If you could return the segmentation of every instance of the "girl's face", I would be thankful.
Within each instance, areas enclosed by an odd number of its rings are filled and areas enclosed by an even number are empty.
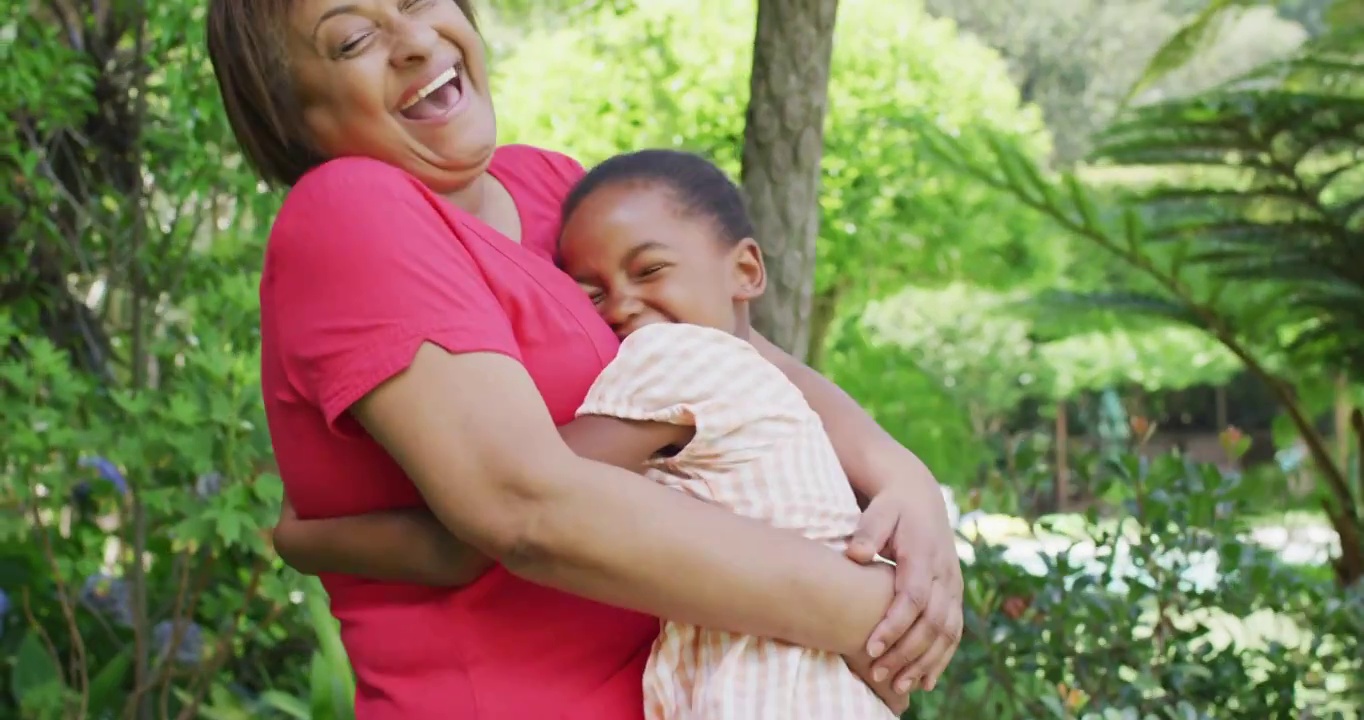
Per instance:
[[[584,199],[563,228],[560,249],[563,267],[588,293],[599,313],[622,339],[644,325],[661,322],[697,324],[741,335],[746,329],[746,315],[742,304],[761,294],[765,279],[761,256],[752,238],[731,245],[718,236],[715,225],[709,218],[684,212],[666,186],[623,183],[602,187]]]

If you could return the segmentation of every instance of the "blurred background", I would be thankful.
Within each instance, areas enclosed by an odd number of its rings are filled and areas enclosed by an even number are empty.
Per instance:
[[[703,152],[744,181],[775,278],[759,327],[844,387],[934,470],[953,502],[967,579],[967,637],[938,691],[918,696],[907,718],[1360,718],[1364,692],[1364,169],[1364,0],[523,0],[483,4],[481,22],[491,50],[502,140],[563,150],[589,165],[619,151],[668,145]],[[353,683],[319,585],[283,567],[267,542],[281,496],[258,393],[257,290],[264,238],[281,195],[257,184],[229,134],[203,42],[204,2],[0,1],[0,542],[0,717],[32,719],[349,718]]]

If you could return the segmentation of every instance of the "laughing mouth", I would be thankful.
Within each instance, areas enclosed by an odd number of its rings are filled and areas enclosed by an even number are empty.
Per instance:
[[[408,119],[417,120],[436,118],[449,111],[463,96],[464,65],[462,60],[436,77],[399,108],[399,113]]]

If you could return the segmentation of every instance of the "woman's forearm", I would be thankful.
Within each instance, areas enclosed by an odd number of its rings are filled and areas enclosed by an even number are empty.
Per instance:
[[[887,566],[858,566],[826,547],[790,531],[779,530],[637,478],[615,477],[619,472],[595,463],[578,459],[541,470],[561,474],[560,492],[544,499],[522,553],[503,560],[510,571],[533,582],[676,621],[784,640],[795,644],[849,655],[859,653],[891,601],[893,574]]]
[[[577,457],[559,437],[534,383],[518,362],[494,353],[449,354],[424,344],[407,370],[363,397],[351,410],[374,438],[384,446],[417,486],[432,511],[447,528],[527,580],[607,603],[682,622],[774,638],[849,655],[858,652],[883,616],[892,599],[892,572],[887,567],[858,565],[831,549],[788,530],[778,530],[647,481],[628,471]]]

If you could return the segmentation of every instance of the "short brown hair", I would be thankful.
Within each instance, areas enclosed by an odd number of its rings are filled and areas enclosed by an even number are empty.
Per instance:
[[[291,186],[305,173],[327,159],[312,146],[303,131],[302,111],[287,69],[286,38],[290,0],[211,0],[207,20],[207,44],[219,89],[232,130],[249,164],[270,184]],[[476,28],[473,0],[451,0],[456,3]]]

